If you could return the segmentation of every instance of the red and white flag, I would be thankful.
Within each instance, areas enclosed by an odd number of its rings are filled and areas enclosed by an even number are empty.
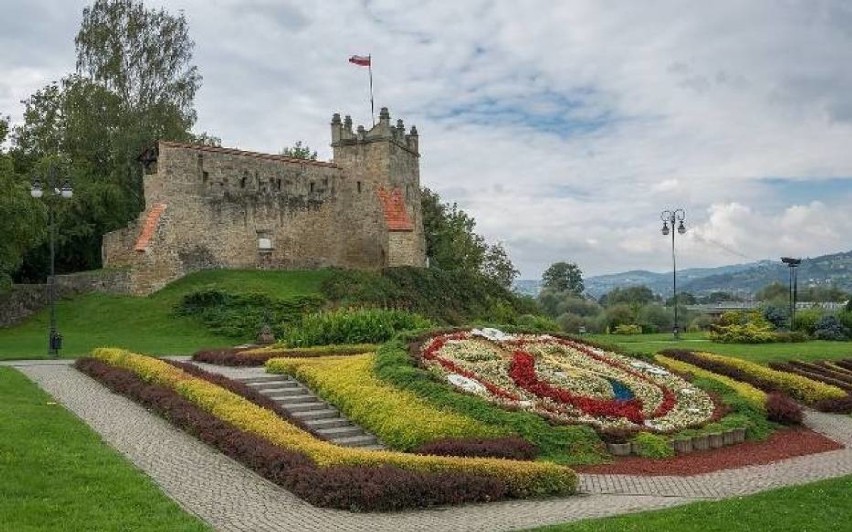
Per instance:
[[[366,56],[354,55],[349,58],[349,62],[359,66],[371,66],[371,56]]]

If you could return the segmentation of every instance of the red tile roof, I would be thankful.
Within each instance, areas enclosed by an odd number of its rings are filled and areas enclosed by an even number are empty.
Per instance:
[[[140,252],[145,252],[156,230],[159,220],[167,205],[163,203],[159,203],[154,205],[148,213],[139,236],[137,239],[135,246],[135,251]]]
[[[385,221],[389,231],[414,231],[413,224],[406,210],[401,190],[397,188],[392,189],[390,192],[381,187],[377,191],[383,207]]]

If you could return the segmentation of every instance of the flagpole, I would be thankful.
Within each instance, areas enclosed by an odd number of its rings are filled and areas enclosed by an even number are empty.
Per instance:
[[[371,103],[371,115],[373,126],[375,126],[374,99],[373,94],[373,89],[372,64],[371,55],[368,55],[368,66],[369,76]]]

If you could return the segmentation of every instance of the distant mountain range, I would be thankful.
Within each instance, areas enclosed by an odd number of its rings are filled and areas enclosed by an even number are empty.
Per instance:
[[[764,260],[756,262],[712,268],[691,268],[677,271],[678,290],[700,295],[716,291],[724,291],[746,296],[753,294],[766,285],[775,282],[787,283],[789,278],[788,267],[777,260]],[[847,292],[852,292],[852,251],[803,259],[798,274],[799,286],[833,285]],[[656,293],[669,297],[672,292],[672,272],[659,273],[642,270],[635,270],[621,273],[589,277],[584,280],[587,293],[597,298],[617,287],[644,285]],[[514,287],[517,292],[536,296],[540,288],[540,280],[518,280]]]

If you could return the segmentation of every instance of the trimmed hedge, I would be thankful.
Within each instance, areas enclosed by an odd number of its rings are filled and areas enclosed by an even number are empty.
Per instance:
[[[295,358],[307,358],[329,356],[346,356],[373,352],[377,348],[377,344],[357,344],[353,345],[340,345],[318,346],[303,348],[287,348],[279,346],[272,346],[260,348],[238,349],[234,348],[224,349],[207,349],[196,352],[191,358],[196,361],[213,364],[238,367],[255,366],[263,366],[269,359],[282,357]]]
[[[516,436],[508,436],[508,437],[484,439],[480,438],[444,439],[424,444],[412,450],[414,454],[445,456],[480,457],[488,457],[518,460],[534,460],[538,453],[538,449],[532,444]]]
[[[775,392],[768,394],[766,406],[768,420],[787,425],[798,425],[802,423],[803,415],[801,408],[797,403],[785,395]]]
[[[509,431],[480,422],[451,410],[437,408],[410,391],[402,390],[379,380],[373,375],[374,355],[301,359],[275,358],[266,363],[267,372],[289,374],[304,382],[322,398],[335,406],[348,417],[374,434],[385,444],[395,449],[407,450],[438,439],[472,437],[489,437],[507,435]]]
[[[339,309],[308,314],[303,316],[297,327],[288,329],[283,342],[290,347],[301,347],[339,344],[380,343],[388,340],[400,331],[424,329],[433,325],[429,320],[420,315],[400,310],[368,308],[364,309]]]
[[[361,467],[345,466],[319,467],[304,454],[279,447],[259,436],[237,428],[187,400],[174,390],[162,385],[146,382],[132,371],[114,366],[93,358],[82,358],[75,361],[75,367],[115,391],[140,403],[201,440],[314,505],[356,511],[389,511],[420,507],[496,500],[507,496],[506,484],[499,479],[456,472],[427,473],[405,470],[389,466]]]
[[[374,372],[378,378],[398,388],[413,392],[438,408],[454,411],[492,426],[503,427],[537,446],[543,458],[559,463],[570,464],[581,464],[600,463],[608,458],[603,443],[592,428],[580,425],[554,426],[536,414],[520,411],[513,412],[492,404],[481,398],[455,391],[445,384],[435,380],[429,372],[417,366],[415,360],[409,356],[409,350],[417,354],[421,342],[435,333],[434,331],[427,335],[403,334],[377,349]]]
[[[118,349],[95,349],[93,356],[115,366],[131,370],[144,380],[173,389],[189,401],[239,429],[259,436],[282,448],[303,453],[319,466],[392,466],[415,472],[455,472],[494,478],[505,482],[507,496],[518,497],[574,493],[577,486],[577,476],[571,469],[553,464],[522,462],[481,458],[428,457],[385,451],[372,451],[354,448],[343,448],[317,439],[267,410],[251,403],[229,391],[192,376],[159,360]]]
[[[777,371],[765,366],[739,359],[708,353],[703,353],[680,350],[663,350],[660,354],[678,360],[689,363],[722,375],[751,384],[767,392],[781,392],[789,395],[810,405],[816,406],[817,402],[828,399],[840,399],[846,396],[845,392],[839,388],[806,378],[799,375]]]

